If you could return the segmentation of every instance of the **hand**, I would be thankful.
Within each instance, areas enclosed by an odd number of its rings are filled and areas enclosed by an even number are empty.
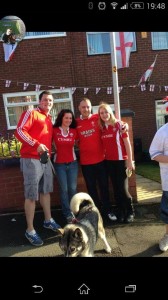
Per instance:
[[[128,132],[129,128],[128,124],[124,122],[122,122],[121,132],[122,134],[126,132]]]
[[[132,161],[127,160],[126,165],[127,169],[131,170],[135,170],[135,162],[131,160]]]
[[[50,150],[43,144],[40,144],[37,149],[38,154],[40,155],[45,151],[49,152],[48,151]]]

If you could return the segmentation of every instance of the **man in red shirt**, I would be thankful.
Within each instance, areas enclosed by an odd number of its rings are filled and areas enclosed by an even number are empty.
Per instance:
[[[21,156],[20,162],[24,180],[25,204],[25,210],[27,225],[27,229],[25,235],[31,244],[35,246],[39,246],[43,245],[43,241],[36,232],[33,226],[35,210],[35,203],[40,199],[40,203],[43,209],[45,218],[43,227],[56,231],[61,227],[55,222],[51,216],[50,199],[50,194],[53,190],[53,177],[51,165],[49,160],[44,164],[40,162],[40,155],[46,151],[51,155],[52,131],[53,130],[52,125],[50,112],[53,106],[53,97],[51,93],[46,90],[39,95],[39,104],[38,108],[26,110],[21,116],[16,129],[15,134],[16,137],[22,144],[20,152]]]
[[[116,221],[117,219],[113,212],[112,214],[111,208],[111,204],[109,198],[108,178],[106,172],[104,159],[105,159],[100,130],[98,123],[98,114],[92,114],[90,109],[92,109],[90,100],[86,98],[83,98],[79,105],[79,109],[81,116],[77,120],[77,129],[79,141],[80,164],[81,164],[82,171],[86,184],[88,192],[94,201],[97,207],[102,210],[103,214],[111,220]]]

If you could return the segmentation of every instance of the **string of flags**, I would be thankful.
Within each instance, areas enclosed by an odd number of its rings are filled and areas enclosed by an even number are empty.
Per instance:
[[[22,85],[23,90],[26,91],[28,87],[33,86],[35,91],[40,91],[44,87],[48,89],[60,89],[60,91],[62,91],[66,89],[71,89],[71,93],[74,94],[77,89],[83,89],[83,94],[86,95],[88,91],[93,90],[91,91],[95,90],[95,94],[97,95],[101,90],[106,90],[107,95],[108,94],[112,94],[113,92],[113,86],[103,87],[77,87],[79,86],[73,87],[57,86],[47,85],[37,84],[25,82],[18,82],[6,79],[0,79],[0,81],[4,81],[4,84],[6,88],[9,88],[10,87],[12,83],[17,83],[17,85]],[[161,85],[145,83],[141,83],[139,86],[139,84],[131,85],[127,85],[119,86],[118,88],[118,92],[121,93],[121,91],[122,91],[127,88],[137,88],[141,90],[142,92],[147,91],[153,92],[157,90],[155,89],[159,89],[159,92],[161,92],[161,90],[167,92],[168,90],[168,85]]]

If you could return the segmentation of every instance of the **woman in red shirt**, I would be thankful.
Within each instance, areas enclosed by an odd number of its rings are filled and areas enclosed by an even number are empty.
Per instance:
[[[99,106],[98,112],[99,114],[99,122],[101,130],[101,135],[105,156],[107,170],[110,177],[113,185],[114,197],[117,205],[118,211],[118,220],[122,222],[132,222],[134,219],[134,211],[132,201],[132,197],[129,192],[128,187],[128,179],[126,169],[130,172],[134,169],[134,163],[132,160],[132,151],[129,137],[128,132],[122,133],[122,125],[121,121],[117,120],[114,115],[110,106],[110,105],[103,103]]]
[[[70,209],[70,201],[71,199],[77,191],[78,164],[74,148],[75,142],[77,139],[76,122],[73,113],[70,109],[62,109],[59,114],[53,126],[53,141],[55,145],[56,152],[54,156],[54,166],[57,176],[59,184],[60,190],[60,197],[62,208],[63,214],[67,221],[67,223],[72,223],[76,221],[74,216]]]

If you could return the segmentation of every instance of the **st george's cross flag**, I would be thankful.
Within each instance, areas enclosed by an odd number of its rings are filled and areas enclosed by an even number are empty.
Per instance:
[[[140,85],[142,83],[148,83],[150,79],[152,73],[156,62],[157,56],[157,54],[154,61],[152,64],[146,71],[142,76],[140,79],[139,83],[137,84]]]
[[[129,62],[131,49],[133,45],[133,32],[115,32],[116,53],[117,61],[117,69],[128,67],[129,67]]]
[[[18,43],[16,41],[15,44],[11,44],[3,43],[4,53],[5,62],[11,61],[13,57],[15,49],[16,49]]]

